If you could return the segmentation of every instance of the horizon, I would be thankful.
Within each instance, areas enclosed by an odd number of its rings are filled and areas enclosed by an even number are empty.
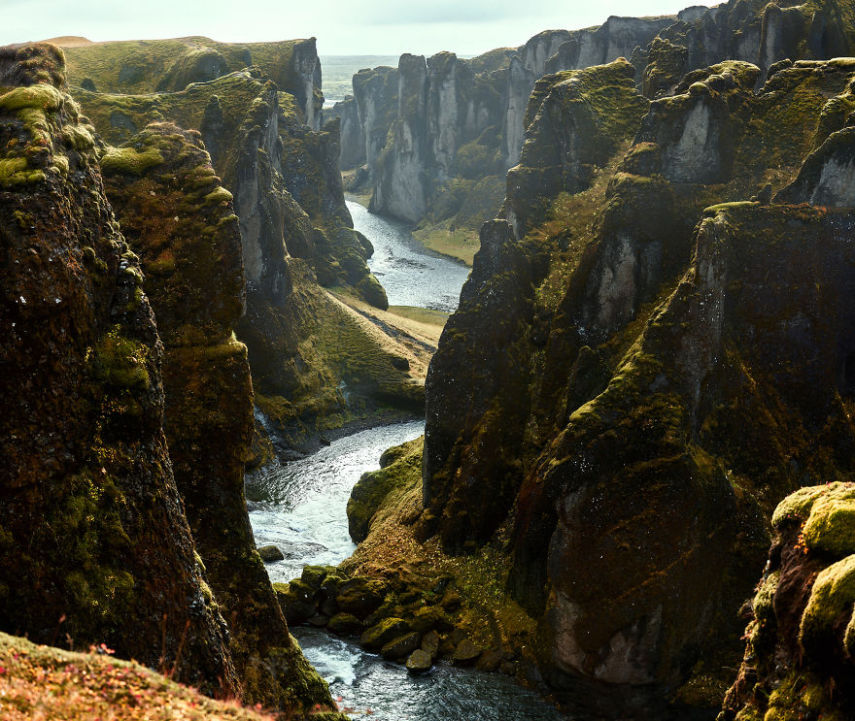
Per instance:
[[[610,16],[645,17],[673,15],[690,6],[716,6],[718,2],[681,2],[677,0],[611,0],[601,4],[570,8],[560,0],[530,0],[525,4],[512,0],[475,0],[464,5],[450,0],[439,0],[428,7],[417,5],[390,9],[378,0],[369,0],[357,6],[337,0],[317,0],[311,8],[296,7],[283,10],[272,0],[245,0],[238,12],[230,0],[210,0],[203,15],[194,7],[163,0],[152,0],[146,9],[146,16],[140,18],[138,9],[115,5],[107,0],[82,0],[70,6],[65,0],[1,0],[6,16],[0,26],[0,45],[13,44],[68,37],[80,37],[96,43],[203,36],[219,42],[234,43],[266,42],[316,37],[319,56],[399,56],[405,52],[429,55],[445,50],[464,56],[475,56],[496,48],[520,46],[539,32],[552,29],[574,30],[602,25]],[[32,31],[32,18],[38,16],[40,31]],[[270,27],[279,23],[283,31],[271,33]]]

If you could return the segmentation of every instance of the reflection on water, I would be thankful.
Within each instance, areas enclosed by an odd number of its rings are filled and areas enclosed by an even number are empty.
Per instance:
[[[352,215],[355,229],[363,233],[372,243],[375,250],[368,262],[369,267],[386,290],[390,305],[408,305],[450,312],[456,311],[462,286],[468,276],[469,268],[461,263],[429,250],[415,240],[405,224],[371,214],[360,204],[348,200],[347,205]]]

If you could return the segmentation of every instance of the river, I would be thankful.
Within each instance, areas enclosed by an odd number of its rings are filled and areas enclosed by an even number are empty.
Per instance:
[[[374,253],[368,261],[369,268],[385,288],[390,305],[413,306],[448,312],[456,310],[461,289],[468,276],[469,268],[461,262],[427,249],[414,238],[406,225],[369,213],[365,207],[353,201],[347,201],[347,206],[353,218],[355,229],[363,233],[374,245]]]
[[[387,448],[417,437],[425,431],[423,420],[368,429],[337,440],[311,456],[285,464],[270,466],[246,483],[252,528],[258,545],[276,544],[286,556],[285,560],[266,565],[272,581],[286,582],[300,575],[305,564],[336,565],[356,549],[348,534],[346,508],[351,489],[363,472],[378,468],[380,455]],[[308,659],[328,681],[333,695],[352,718],[364,717],[381,721],[559,721],[563,717],[552,707],[505,676],[439,665],[425,676],[413,677],[402,667],[318,629],[297,627],[291,631],[299,640]],[[375,253],[369,264],[386,289],[391,305],[412,305],[451,312],[456,308],[459,291],[469,272],[465,266],[420,247],[404,226],[367,213],[361,206],[348,202],[356,227],[374,243]]]

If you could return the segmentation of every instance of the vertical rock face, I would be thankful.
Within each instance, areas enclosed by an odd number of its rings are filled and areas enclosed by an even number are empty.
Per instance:
[[[235,340],[233,332],[242,313],[245,293],[240,230],[230,193],[220,185],[198,133],[184,131],[171,124],[153,124],[122,148],[112,149],[102,158],[108,193],[130,244],[140,254],[147,293],[152,300],[166,352],[164,361],[165,427],[177,485],[183,498],[193,535],[221,609],[231,626],[230,650],[243,686],[243,701],[294,712],[317,704],[332,705],[324,683],[307,665],[291,638],[261,560],[256,553],[244,497],[244,462],[248,455],[253,427],[252,386],[246,347]],[[139,155],[161,156],[162,161],[143,169],[124,161]]]
[[[173,474],[162,426],[164,397],[160,369],[163,350],[142,281],[138,260],[126,244],[103,192],[93,128],[82,120],[75,102],[62,91],[62,54],[48,45],[0,50],[0,98],[0,188],[3,291],[0,321],[6,335],[1,350],[4,464],[0,476],[0,535],[3,551],[0,566],[0,601],[3,629],[49,643],[68,634],[76,645],[105,642],[124,657],[133,657],[153,667],[174,668],[176,677],[210,692],[240,692],[229,654],[226,628],[197,558]],[[153,153],[135,156],[139,168],[157,160]]]
[[[360,70],[353,78],[353,90],[362,129],[365,161],[370,167],[374,167],[378,158],[386,143],[389,128],[397,115],[399,84],[399,74],[397,68],[379,67],[372,70]]]
[[[641,119],[647,112],[649,103],[636,92],[633,66],[624,59],[608,65],[580,71],[571,71],[543,77],[532,95],[528,112],[530,118],[528,140],[524,146],[520,165],[510,170],[507,177],[507,211],[518,238],[524,236],[528,229],[546,220],[546,202],[562,192],[575,194],[590,187],[596,168],[602,167],[617,150],[619,144],[628,141],[635,132]]]
[[[133,96],[113,95],[76,91],[90,117],[112,143],[128,141],[128,128],[168,118],[186,127],[200,127],[204,141],[216,150],[212,158],[226,188],[232,191],[241,231],[247,287],[246,315],[239,321],[237,335],[246,343],[259,403],[286,427],[287,444],[299,445],[322,423],[342,423],[349,413],[359,413],[379,402],[375,393],[382,385],[385,401],[411,408],[416,401],[408,373],[394,368],[364,332],[352,327],[346,337],[361,348],[333,339],[318,329],[328,323],[336,326],[353,324],[319,286],[346,286],[375,306],[386,307],[385,293],[365,264],[372,250],[370,243],[351,228],[337,167],[338,129],[335,122],[316,132],[303,124],[296,100],[254,71],[232,73],[209,83],[194,85],[179,93]],[[384,358],[373,366],[364,360],[375,352]],[[123,121],[115,124],[116,113],[122,113]],[[362,372],[353,372],[362,363]]]
[[[363,135],[363,130],[359,115],[359,107],[354,96],[348,96],[342,101],[337,102],[329,113],[325,112],[325,116],[336,117],[340,119],[340,129],[341,151],[339,162],[341,169],[352,169],[364,165],[366,161],[365,142]]]
[[[612,684],[613,714],[625,713],[638,693],[709,709],[717,704],[738,645],[738,608],[750,592],[767,543],[766,520],[777,502],[801,484],[846,479],[852,470],[850,355],[855,344],[855,317],[847,300],[855,280],[848,237],[853,226],[848,178],[852,139],[848,122],[853,66],[846,60],[778,65],[760,92],[754,91],[761,69],[743,62],[726,62],[688,75],[673,96],[649,103],[633,89],[631,66],[625,62],[547,77],[537,84],[522,164],[509,175],[506,221],[488,224],[459,308],[449,321],[428,374],[421,536],[438,535],[448,550],[464,551],[489,541],[502,541],[513,558],[507,588],[539,623],[540,670],[561,696],[583,683]],[[831,209],[796,204],[821,201]],[[779,205],[767,205],[777,189]]]
[[[855,600],[855,547],[852,542],[855,504],[855,489],[851,483],[830,483],[822,486],[803,488],[785,499],[777,508],[772,519],[774,537],[764,575],[751,604],[751,620],[746,631],[746,653],[736,682],[727,694],[719,721],[726,721],[768,718],[818,718],[836,721],[851,718],[855,710],[852,696],[854,623],[851,615]]]
[[[675,86],[686,72],[728,59],[746,61],[757,65],[764,73],[782,59],[828,59],[852,54],[855,41],[850,19],[851,9],[847,2],[801,3],[790,0],[769,3],[758,0],[751,2],[731,2],[703,11],[696,8],[679,14],[679,21],[661,32],[659,43],[651,44],[645,76],[645,88],[650,98]]]
[[[370,211],[388,214],[411,222],[418,221],[424,214],[427,207],[427,186],[426,167],[429,161],[430,148],[427,132],[428,71],[424,57],[405,54],[400,57],[398,72],[398,105],[397,116],[390,132],[394,138],[377,160],[375,189],[370,204]]]

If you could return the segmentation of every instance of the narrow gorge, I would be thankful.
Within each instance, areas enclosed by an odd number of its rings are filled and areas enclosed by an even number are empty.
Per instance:
[[[0,47],[0,393],[3,463],[0,480],[0,716],[4,718],[174,718],[446,720],[841,721],[855,717],[855,502],[855,3],[731,0],[660,16],[616,17],[584,30],[544,30],[523,44],[482,53],[403,53],[396,64],[361,69],[363,56],[319,57],[318,39],[225,43],[203,37],[105,42],[69,37]],[[351,93],[333,103],[324,98],[325,65],[352,72]]]

